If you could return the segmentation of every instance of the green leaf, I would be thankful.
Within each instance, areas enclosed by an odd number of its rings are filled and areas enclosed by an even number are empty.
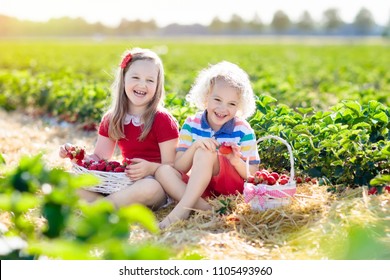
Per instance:
[[[6,164],[6,162],[2,154],[0,152],[0,165]]]
[[[298,109],[296,110],[302,114],[305,114],[310,113],[314,111],[314,108],[310,107],[306,108],[302,107],[298,107],[300,108],[296,108]]]
[[[373,116],[373,118],[386,124],[389,122],[388,116],[384,113],[386,112],[381,111],[383,112],[378,113]]]
[[[360,104],[356,101],[343,101],[342,103],[348,108],[354,112],[357,116],[361,116],[361,113],[362,109]]]
[[[131,223],[139,223],[151,232],[154,233],[159,233],[159,229],[156,218],[155,217],[152,211],[148,208],[142,205],[138,204],[134,204],[124,208],[119,209],[118,212],[118,216],[125,218]]]
[[[30,253],[38,255],[47,256],[53,258],[57,258],[67,260],[81,260],[98,259],[98,257],[92,255],[91,253],[94,248],[88,244],[84,243],[59,239],[60,240],[43,241],[33,242],[28,246],[27,251]]]
[[[390,175],[379,175],[377,176],[370,181],[370,185],[373,186],[383,185],[388,184],[390,183]]]

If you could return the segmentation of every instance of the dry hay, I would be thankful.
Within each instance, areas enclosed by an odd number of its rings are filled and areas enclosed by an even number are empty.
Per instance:
[[[354,227],[368,229],[376,234],[381,246],[390,249],[390,195],[368,196],[362,188],[346,191],[336,197],[327,192],[325,187],[309,184],[300,184],[297,189],[297,194],[289,206],[255,213],[243,200],[243,196],[219,197],[209,201],[213,207],[211,211],[195,211],[188,220],[177,222],[157,235],[152,235],[140,227],[133,226],[130,237],[131,244],[147,241],[170,248],[176,258],[196,254],[205,259],[328,259],[347,258],[351,256],[345,251],[349,244],[350,229]],[[87,147],[88,153],[92,148],[97,134],[82,132],[73,126],[63,126],[17,113],[7,113],[0,110],[0,151],[9,166],[15,166],[22,155],[34,155],[42,151],[43,158],[49,166],[62,166],[69,169],[68,162],[58,158],[58,145],[68,142]],[[157,221],[162,220],[175,205],[156,211]],[[9,227],[7,213],[0,213],[0,220],[5,226]],[[227,202],[228,199],[232,200],[222,216],[218,211],[224,206],[220,201]],[[384,258],[390,258],[387,254]]]
[[[221,207],[220,199],[227,200],[221,197],[210,201],[214,209],[210,211],[195,211],[188,220],[175,223],[165,230],[158,236],[153,236],[140,229],[135,229],[130,237],[131,242],[137,242],[142,239],[150,240],[180,252],[180,256],[195,252],[205,259],[319,259],[384,258],[389,259],[390,255],[386,252],[390,250],[390,195],[386,194],[378,196],[367,196],[366,191],[361,188],[346,191],[337,198],[326,191],[326,188],[317,185],[303,184],[298,188],[296,197],[290,205],[275,209],[271,209],[261,212],[252,211],[249,205],[244,202],[242,196],[230,197],[232,201],[230,214],[220,215],[216,210]],[[351,235],[356,228],[373,240],[363,240],[377,249],[382,248],[377,256],[371,252],[363,252],[359,255],[361,245],[364,250],[365,244],[354,244],[355,248],[351,248]],[[159,221],[171,211],[172,206],[156,213]]]

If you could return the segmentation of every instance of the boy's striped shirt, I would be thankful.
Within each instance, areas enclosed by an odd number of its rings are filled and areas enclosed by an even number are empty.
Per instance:
[[[245,162],[248,157],[249,159],[249,164],[259,164],[260,160],[257,148],[256,139],[253,129],[250,126],[248,122],[237,117],[234,118],[223,125],[220,130],[216,132],[212,130],[207,121],[207,113],[205,110],[202,114],[201,112],[193,116],[187,118],[181,129],[179,139],[179,143],[177,151],[186,151],[196,140],[204,138],[210,138],[214,137],[219,143],[226,142],[234,142],[241,147],[242,158]]]

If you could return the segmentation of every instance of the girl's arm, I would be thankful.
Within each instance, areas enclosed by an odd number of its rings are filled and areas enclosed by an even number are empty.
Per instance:
[[[99,133],[97,140],[94,151],[95,152],[87,157],[91,160],[98,161],[102,159],[110,159],[113,155],[115,149],[116,143],[116,142],[109,138],[101,135]]]
[[[93,154],[86,155],[85,158],[86,161],[92,161],[90,160],[98,161],[102,159],[110,159],[113,155],[116,143],[116,142],[107,137],[100,135],[98,135],[98,136],[94,152]],[[67,144],[60,146],[59,156],[62,158],[66,158],[67,156],[68,151],[73,145],[68,143]]]
[[[128,167],[126,172],[130,178],[135,181],[143,178],[149,175],[153,176],[158,168],[162,164],[166,164],[173,165],[175,157],[176,151],[176,147],[178,142],[178,138],[173,139],[159,143],[160,150],[161,156],[161,164],[159,163],[151,162],[143,159],[137,158],[132,159],[131,162],[132,164]]]

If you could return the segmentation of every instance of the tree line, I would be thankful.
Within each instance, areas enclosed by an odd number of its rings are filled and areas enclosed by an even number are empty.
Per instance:
[[[95,23],[88,23],[82,18],[72,18],[66,17],[51,19],[46,22],[22,21],[10,16],[0,15],[0,36],[93,36],[97,35],[106,36],[128,36],[135,35],[139,36],[180,35],[331,35],[354,36],[390,36],[390,17],[387,24],[383,26],[377,24],[371,12],[365,8],[361,8],[356,15],[352,23],[345,22],[341,17],[337,9],[331,8],[324,11],[320,21],[315,21],[308,11],[304,11],[296,21],[291,20],[289,16],[283,11],[279,10],[275,12],[271,21],[269,24],[265,24],[256,13],[251,20],[246,20],[237,14],[233,14],[229,21],[224,21],[216,17],[207,25],[196,24],[188,25],[183,25],[175,23],[170,24],[164,27],[159,27],[154,20],[147,21],[137,20],[122,19],[119,25],[115,27],[107,26],[99,22]]]

